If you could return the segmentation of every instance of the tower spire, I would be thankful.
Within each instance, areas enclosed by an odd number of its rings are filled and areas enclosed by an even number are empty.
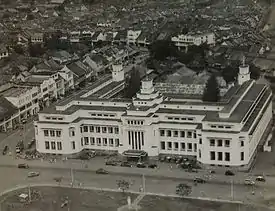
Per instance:
[[[242,65],[245,66],[245,62],[246,58],[245,55],[243,55],[242,60]]]

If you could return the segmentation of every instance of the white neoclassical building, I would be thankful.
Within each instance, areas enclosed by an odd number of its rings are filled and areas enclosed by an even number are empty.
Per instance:
[[[69,154],[77,153],[84,149],[115,150],[122,154],[128,150],[143,150],[150,156],[156,156],[163,154],[190,156],[194,156],[201,164],[237,167],[248,167],[254,159],[258,147],[262,142],[272,120],[272,93],[267,85],[257,83],[250,79],[249,65],[242,64],[240,68],[238,80],[235,86],[231,87],[218,103],[209,103],[196,99],[186,99],[179,96],[173,98],[161,94],[154,89],[152,80],[148,79],[143,80],[140,92],[131,100],[101,98],[97,95],[87,95],[88,90],[84,90],[82,95],[66,100],[56,105],[54,109],[47,110],[39,113],[39,117],[35,124],[35,133],[37,144],[37,150],[42,153]],[[113,81],[108,83],[109,89],[105,85],[106,92],[124,82],[121,73],[115,73],[113,77]],[[104,82],[99,82],[101,86]]]

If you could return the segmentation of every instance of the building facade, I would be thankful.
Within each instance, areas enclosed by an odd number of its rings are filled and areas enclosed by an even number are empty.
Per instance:
[[[240,68],[238,83],[229,89],[219,102],[213,103],[206,102],[196,99],[188,99],[181,97],[174,98],[163,95],[154,89],[153,81],[149,79],[143,80],[140,92],[131,100],[95,98],[86,94],[61,102],[53,109],[40,112],[35,123],[35,133],[37,150],[42,153],[67,154],[77,153],[84,149],[114,150],[122,153],[128,150],[143,150],[150,156],[158,156],[162,154],[189,156],[194,156],[202,165],[218,165],[236,167],[248,167],[252,162],[257,151],[257,147],[261,144],[272,120],[272,93],[267,85],[259,84],[249,78],[242,64]]]
[[[171,40],[175,45],[176,46],[180,48],[183,47],[188,47],[186,46],[194,45],[199,46],[205,43],[209,45],[215,45],[215,34],[213,33],[204,33],[202,34],[180,34],[171,38]]]

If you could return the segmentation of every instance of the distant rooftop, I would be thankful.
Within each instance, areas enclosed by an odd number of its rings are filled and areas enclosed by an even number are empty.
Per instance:
[[[0,94],[5,97],[17,97],[25,93],[32,88],[28,87],[13,87],[11,88],[10,88],[1,93]]]

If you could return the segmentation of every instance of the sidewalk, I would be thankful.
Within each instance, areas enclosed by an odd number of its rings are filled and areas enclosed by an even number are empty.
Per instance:
[[[132,168],[116,166],[105,166],[102,162],[102,160],[96,159],[90,161],[72,160],[62,161],[58,160],[54,163],[44,160],[31,160],[15,159],[9,156],[0,156],[0,166],[16,166],[20,163],[26,163],[32,168],[39,168],[62,169],[73,169],[77,171],[86,171],[95,172],[97,169],[102,168],[106,169],[111,174],[117,175],[140,176],[144,174],[147,177],[152,177],[160,179],[186,180],[192,181],[196,177],[200,177],[205,179],[208,183],[212,183],[219,184],[219,183],[226,184],[231,184],[231,183],[243,185],[245,177],[246,178],[250,176],[241,172],[232,177],[219,174],[210,174],[203,171],[197,173],[193,173],[185,172],[184,170],[175,168],[173,169],[161,168],[157,169],[139,168]],[[260,185],[268,188],[273,187],[275,188],[275,178],[271,177],[267,177],[267,183],[261,183]]]

